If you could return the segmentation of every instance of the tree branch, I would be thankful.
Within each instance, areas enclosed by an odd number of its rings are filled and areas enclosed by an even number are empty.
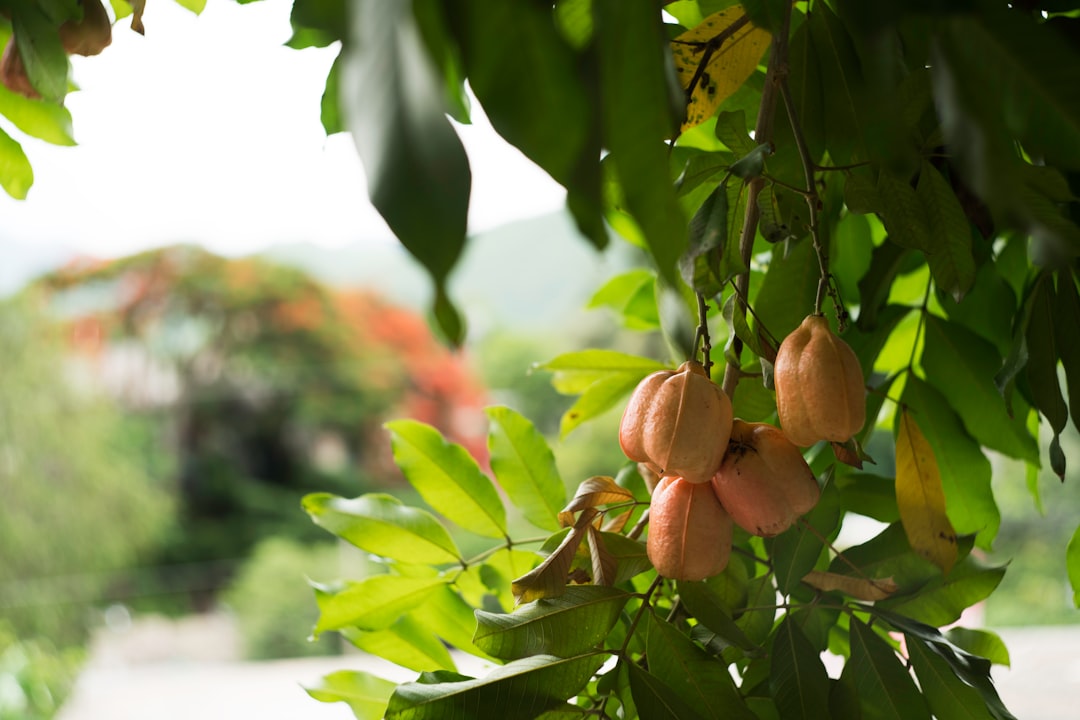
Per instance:
[[[771,143],[773,134],[773,122],[781,73],[787,73],[788,38],[790,22],[791,4],[785,3],[786,8],[780,29],[773,39],[772,49],[754,133],[756,142],[760,144]],[[749,268],[760,215],[757,199],[765,180],[759,176],[749,182],[747,202],[739,248],[745,266]],[[740,377],[740,366],[728,362],[723,381],[723,391],[732,398]],[[741,303],[745,312],[749,283],[749,269],[735,278],[736,302]],[[738,363],[742,349],[742,341],[736,336],[732,345],[734,360]]]

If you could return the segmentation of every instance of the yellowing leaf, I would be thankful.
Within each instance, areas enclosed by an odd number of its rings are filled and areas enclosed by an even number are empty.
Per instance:
[[[891,577],[873,580],[820,571],[812,571],[803,578],[803,582],[818,590],[825,592],[838,591],[855,598],[866,601],[875,601],[885,599],[897,590],[898,586]]]
[[[635,498],[630,491],[618,485],[611,477],[603,476],[594,476],[581,483],[574,497],[570,502],[558,515],[559,522],[564,528],[575,524],[574,513],[581,510],[609,503],[626,502],[632,502]]]
[[[901,522],[912,548],[948,573],[958,559],[957,535],[946,514],[945,498],[938,464],[931,447],[909,411],[905,409],[901,415],[896,450],[896,496]]]
[[[771,40],[770,33],[751,24],[740,6],[734,6],[708,16],[699,25],[675,38],[671,43],[675,65],[682,87],[690,93],[686,119],[681,127],[684,131],[703,122],[714,114],[721,103],[735,92],[755,70]]]
[[[536,568],[512,582],[511,589],[518,605],[543,598],[558,597],[565,593],[568,576],[571,570],[576,552],[582,540],[586,535],[594,518],[598,515],[598,511],[590,507],[583,512],[571,530],[556,549]]]

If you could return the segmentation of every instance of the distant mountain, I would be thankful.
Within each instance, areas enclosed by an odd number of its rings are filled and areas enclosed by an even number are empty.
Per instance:
[[[600,283],[631,263],[632,249],[615,239],[604,253],[597,252],[579,235],[570,216],[562,212],[514,222],[471,237],[464,256],[450,280],[451,295],[467,313],[471,329],[479,335],[494,327],[507,326],[552,330],[578,314]],[[330,249],[304,243],[278,246],[264,253],[264,257],[304,269],[330,285],[374,288],[394,302],[423,311],[430,300],[430,285],[420,265],[398,244],[377,245],[359,242],[342,248]]]

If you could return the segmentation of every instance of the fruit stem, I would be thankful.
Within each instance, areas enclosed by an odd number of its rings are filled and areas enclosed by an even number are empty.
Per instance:
[[[791,7],[792,3],[784,3],[785,9],[780,27],[774,37],[754,133],[755,143],[764,144],[772,142],[773,125],[779,80],[787,63]],[[749,181],[746,208],[739,243],[739,249],[744,267],[749,268],[760,215],[758,197],[765,181],[761,176]],[[723,391],[732,398],[740,378],[739,360],[742,349],[742,341],[737,336],[732,340],[733,362],[728,362],[723,380]],[[736,299],[745,309],[749,286],[749,269],[735,277]]]

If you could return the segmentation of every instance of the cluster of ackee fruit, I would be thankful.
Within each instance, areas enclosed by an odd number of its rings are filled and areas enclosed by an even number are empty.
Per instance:
[[[96,55],[111,43],[111,22],[101,0],[80,0],[82,15],[81,19],[64,22],[56,30],[65,52],[69,55],[76,54],[86,56]],[[40,94],[31,82],[19,46],[19,25],[15,24],[11,36],[0,57],[0,80],[8,89],[33,99],[41,98]]]
[[[647,545],[649,559],[660,574],[671,579],[698,580],[720,573],[727,565],[732,545],[733,522],[751,534],[767,537],[779,535],[818,503],[820,486],[799,450],[820,440],[844,443],[862,428],[865,419],[863,374],[855,354],[830,328],[824,316],[811,315],[781,343],[773,369],[777,408],[782,430],[765,423],[752,423],[733,418],[732,403],[722,389],[711,380],[701,364],[690,360],[674,371],[660,371],[645,378],[635,390],[620,422],[620,443],[625,454],[659,479],[652,494]]]

